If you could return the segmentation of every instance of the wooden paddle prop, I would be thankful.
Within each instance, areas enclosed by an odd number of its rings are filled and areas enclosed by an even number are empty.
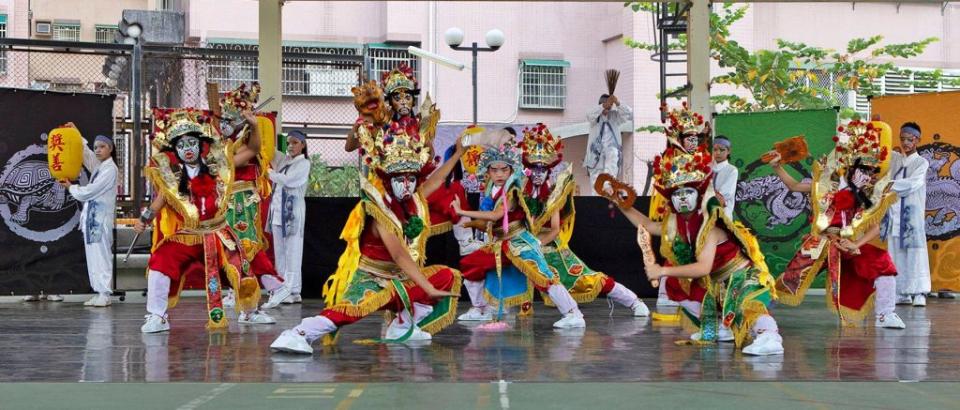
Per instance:
[[[630,186],[617,180],[608,174],[604,173],[599,175],[595,182],[594,187],[597,194],[609,200],[622,209],[632,207],[637,197],[636,191]],[[642,224],[638,224],[637,239],[643,258],[643,262],[646,270],[651,269],[656,263],[656,258],[652,246],[652,241],[651,234],[644,228]],[[649,281],[654,288],[659,288],[659,279],[653,279]],[[604,185],[609,183],[612,193],[604,189]]]
[[[792,137],[774,144],[774,150],[781,155],[780,164],[786,164],[793,163],[801,161],[809,156],[809,150],[803,135]],[[774,156],[770,153],[765,153],[761,158],[761,162],[768,163],[773,160]]]

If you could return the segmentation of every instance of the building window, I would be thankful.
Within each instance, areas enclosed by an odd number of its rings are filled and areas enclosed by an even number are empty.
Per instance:
[[[53,39],[63,41],[80,41],[80,25],[77,23],[59,23],[55,22],[53,25]]]
[[[284,95],[303,96],[344,97],[352,96],[351,88],[359,83],[359,67],[329,59],[317,58],[304,58],[298,59],[284,58],[282,65],[282,91]],[[233,89],[244,83],[257,81],[257,60],[241,57],[228,57],[221,60],[211,61],[208,65],[208,73],[209,81],[217,82],[221,90]],[[284,45],[283,53],[338,55],[361,55],[362,49],[358,46],[338,46]],[[209,48],[256,51],[259,47],[255,44],[234,44],[218,42],[208,42]]]
[[[520,108],[537,109],[564,109],[566,93],[566,71],[569,66],[568,62],[561,60],[522,60],[520,67]]]
[[[873,83],[878,95],[897,95],[949,91],[960,90],[960,70],[943,70],[939,79],[933,80],[930,76],[930,70],[921,70],[899,69],[900,70],[888,72],[884,77],[874,79]],[[871,108],[868,95],[855,92],[855,111],[863,113],[869,113]]]
[[[117,26],[101,25],[97,25],[95,31],[96,38],[95,39],[97,43],[114,43],[115,39],[115,34],[119,28]]]
[[[402,64],[405,64],[412,68],[414,74],[414,78],[420,79],[419,59],[411,54],[405,48],[399,48],[384,44],[375,44],[368,46],[368,78],[380,82],[383,75]]]
[[[6,50],[0,50],[0,75],[6,74],[7,70]],[[6,15],[0,13],[0,38],[6,38]]]

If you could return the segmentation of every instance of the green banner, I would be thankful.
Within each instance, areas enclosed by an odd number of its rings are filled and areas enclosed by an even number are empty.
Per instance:
[[[798,135],[803,135],[807,142],[811,156],[804,161],[786,166],[791,175],[800,180],[810,177],[812,162],[835,147],[832,138],[836,135],[837,113],[834,109],[750,113],[722,114],[715,117],[716,135],[726,135],[732,142],[730,162],[739,169],[739,173],[734,218],[748,227],[756,234],[772,274],[779,277],[800,245],[800,240],[809,230],[810,205],[809,194],[790,192],[773,172],[770,166],[760,161],[761,155],[772,149],[774,143]]]

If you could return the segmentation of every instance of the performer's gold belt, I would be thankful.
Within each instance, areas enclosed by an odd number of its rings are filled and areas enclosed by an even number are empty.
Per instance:
[[[377,260],[361,255],[358,266],[359,269],[378,277],[385,279],[393,279],[406,280],[407,278],[400,267],[396,264],[392,262]]]
[[[220,216],[209,220],[201,221],[197,228],[184,228],[178,231],[177,234],[200,235],[213,233],[226,227],[226,220],[224,216]]]
[[[231,185],[231,189],[234,193],[238,192],[247,191],[256,191],[256,184],[252,181],[234,181]]]
[[[711,276],[720,280],[724,279],[734,272],[745,268],[750,265],[751,261],[744,256],[742,252],[738,252],[736,256],[715,271]]]
[[[524,229],[522,222],[518,221],[508,223],[508,232],[504,236],[502,227],[498,226],[493,228],[493,234],[497,237],[501,239],[507,239],[512,237],[517,234]]]

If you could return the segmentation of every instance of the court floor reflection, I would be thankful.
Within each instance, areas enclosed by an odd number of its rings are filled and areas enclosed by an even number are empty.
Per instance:
[[[897,307],[908,328],[902,331],[865,327],[841,329],[818,297],[796,308],[778,307],[774,309],[784,337],[785,356],[746,357],[729,343],[704,347],[678,346],[674,342],[687,336],[678,326],[632,317],[624,308],[611,313],[603,302],[583,306],[588,328],[560,331],[550,328],[557,314],[539,305],[534,319],[512,320],[512,329],[505,332],[483,332],[474,325],[454,324],[424,345],[359,345],[352,341],[379,335],[383,319],[373,316],[345,329],[337,347],[316,346],[316,354],[307,357],[271,353],[267,347],[282,329],[295,325],[301,316],[318,311],[319,301],[277,309],[278,325],[250,327],[231,323],[229,331],[210,333],[204,329],[202,299],[187,299],[174,311],[171,333],[142,336],[143,305],[119,303],[108,309],[85,308],[79,304],[0,304],[0,381],[121,381],[288,382],[483,381],[495,380],[542,381],[784,380],[960,380],[960,331],[953,323],[960,310],[959,301],[931,300],[927,308]]]

